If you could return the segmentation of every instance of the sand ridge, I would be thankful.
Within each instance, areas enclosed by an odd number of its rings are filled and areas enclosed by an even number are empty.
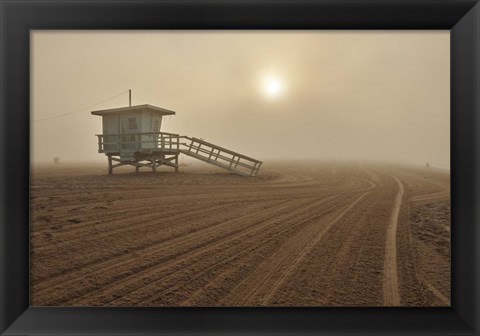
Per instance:
[[[384,302],[385,306],[400,306],[400,300],[398,287],[397,266],[397,248],[396,244],[397,236],[397,228],[400,209],[404,192],[404,188],[403,185],[397,177],[392,176],[397,182],[399,189],[397,195],[396,195],[391,217],[388,227],[385,250],[384,275],[384,284],[383,288],[384,292]]]

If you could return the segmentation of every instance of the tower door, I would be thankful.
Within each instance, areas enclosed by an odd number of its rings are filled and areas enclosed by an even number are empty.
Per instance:
[[[124,150],[132,151],[132,152],[136,150],[138,145],[136,141],[136,135],[139,131],[139,116],[131,115],[122,118],[122,145],[121,149]]]
[[[116,114],[112,116],[103,116],[103,133],[105,137],[104,140],[104,150],[107,152],[117,152],[120,150],[119,145],[119,135],[120,131],[119,124],[119,118]]]

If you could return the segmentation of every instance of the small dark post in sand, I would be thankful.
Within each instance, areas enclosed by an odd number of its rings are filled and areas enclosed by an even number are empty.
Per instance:
[[[59,164],[60,158],[59,157],[55,157],[53,158],[54,164]]]
[[[177,173],[179,165],[178,156],[184,154],[216,166],[244,176],[256,176],[263,162],[200,139],[160,131],[163,116],[176,114],[172,111],[151,105],[138,105],[90,112],[94,115],[102,116],[103,134],[98,135],[98,153],[104,153],[108,158],[108,173],[112,174],[114,168],[126,165],[134,166],[137,174],[142,167],[151,169],[154,174],[161,165],[174,168]]]

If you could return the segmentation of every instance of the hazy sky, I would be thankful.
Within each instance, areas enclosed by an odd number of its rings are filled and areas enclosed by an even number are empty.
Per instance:
[[[52,162],[53,157],[60,157],[62,162],[85,161],[106,161],[105,155],[97,153],[97,138],[93,135],[102,133],[100,117],[90,115],[91,110],[128,106],[128,89],[132,89],[132,104],[151,104],[176,111],[178,115],[164,118],[162,131],[198,137],[263,161],[278,159],[352,159],[381,160],[423,164],[427,161],[436,166],[449,167],[450,139],[449,135],[450,121],[450,31],[228,31],[151,31],[147,32],[61,31],[35,31],[31,33],[32,119],[32,157],[34,162]],[[38,120],[72,112],[66,116],[42,121]]]

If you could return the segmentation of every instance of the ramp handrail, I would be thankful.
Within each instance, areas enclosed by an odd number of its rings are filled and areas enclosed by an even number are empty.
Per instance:
[[[255,176],[258,172],[263,162],[225,148],[219,146],[194,137],[183,136],[180,138],[184,138],[190,141],[190,143],[181,143],[181,145],[188,148],[179,150],[185,154],[196,158],[200,160],[211,164],[237,173],[246,176]]]
[[[219,149],[223,152],[244,158],[244,159],[256,162],[262,162],[260,161],[255,159],[239,153],[233,151],[203,140],[204,139],[199,139],[194,137],[182,136],[180,136],[180,138],[184,138],[210,147],[215,147],[213,148]]]

